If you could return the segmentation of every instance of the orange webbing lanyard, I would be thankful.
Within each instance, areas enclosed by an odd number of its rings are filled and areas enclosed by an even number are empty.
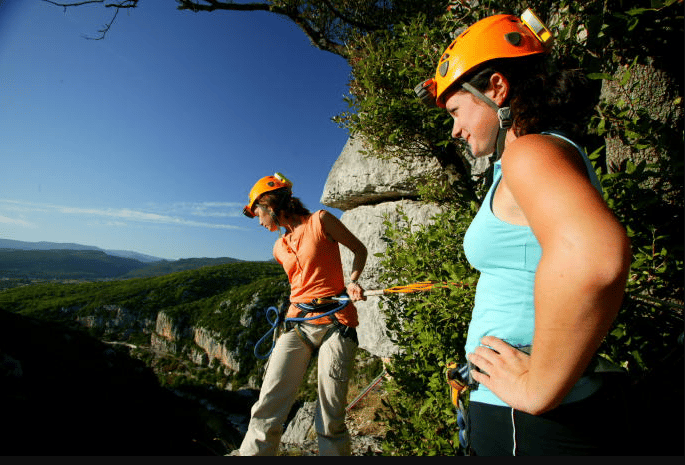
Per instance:
[[[429,291],[438,288],[463,287],[467,287],[469,284],[461,283],[447,282],[427,281],[423,281],[405,285],[400,285],[384,289],[370,290],[366,290],[364,293],[365,296],[376,296],[390,294],[402,293],[406,294],[420,292]],[[328,297],[313,299],[311,304],[320,304],[338,300],[349,300],[349,297],[345,296],[346,297]]]

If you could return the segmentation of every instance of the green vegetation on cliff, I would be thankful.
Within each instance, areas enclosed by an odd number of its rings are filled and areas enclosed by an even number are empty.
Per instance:
[[[114,305],[141,312],[141,316],[155,313],[162,310],[193,305],[197,308],[212,312],[214,303],[224,298],[248,299],[255,289],[265,290],[271,287],[267,285],[271,281],[278,282],[286,282],[282,269],[278,264],[265,262],[241,262],[172,273],[161,276],[102,282],[68,283],[46,282],[10,289],[0,292],[0,307],[6,310],[45,319],[53,319],[62,320],[61,314],[68,314],[76,310],[83,316],[104,305]],[[266,285],[265,289],[260,285]]]
[[[151,333],[158,314],[163,311],[172,323],[182,328],[201,327],[211,332],[217,340],[230,348],[234,347],[242,357],[241,379],[246,379],[258,366],[250,347],[243,347],[257,341],[269,328],[263,312],[270,306],[280,307],[290,294],[287,279],[280,266],[269,262],[239,262],[179,272],[156,277],[100,282],[70,283],[44,282],[0,291],[0,309],[42,320],[85,329],[82,322],[93,321],[88,330],[94,335],[105,340],[149,346]],[[119,309],[126,314],[128,322],[113,324],[113,309]],[[250,320],[246,327],[240,321],[246,318]],[[190,343],[182,340],[180,345]]]

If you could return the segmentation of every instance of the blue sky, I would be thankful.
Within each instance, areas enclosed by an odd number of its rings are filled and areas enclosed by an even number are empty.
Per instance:
[[[351,71],[343,58],[314,48],[294,24],[269,14],[229,12],[197,13],[176,10],[174,0],[143,0],[138,8],[121,12],[104,40],[86,40],[108,21],[112,11],[88,5],[66,11],[38,0],[0,0],[0,238],[28,241],[71,242],[108,249],[129,250],[168,259],[199,257],[230,257],[247,260],[269,260],[276,236],[240,214],[253,182],[278,170],[294,181],[293,191],[311,211],[324,207],[338,216],[342,213],[319,204],[327,175],[349,136],[330,119],[348,108],[343,101]]]

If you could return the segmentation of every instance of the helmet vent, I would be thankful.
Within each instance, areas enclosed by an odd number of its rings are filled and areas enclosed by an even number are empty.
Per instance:
[[[445,77],[447,73],[449,66],[449,61],[445,61],[441,63],[439,67],[439,72],[442,77]]]
[[[516,46],[520,45],[521,41],[521,34],[517,32],[510,32],[506,34],[505,35],[505,40],[511,44],[512,45]]]

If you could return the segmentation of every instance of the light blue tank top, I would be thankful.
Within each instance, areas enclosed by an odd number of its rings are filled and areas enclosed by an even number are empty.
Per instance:
[[[539,243],[529,227],[510,224],[498,219],[492,211],[492,198],[501,178],[501,161],[494,164],[493,182],[477,214],[465,234],[464,249],[467,259],[480,273],[475,296],[474,307],[465,346],[466,354],[473,352],[482,337],[490,335],[500,338],[515,347],[531,345],[534,331],[534,286],[535,274],[542,251]],[[581,399],[597,390],[598,380],[583,377],[563,401],[568,402]],[[470,401],[503,406],[507,405],[481,384],[477,389],[471,392]],[[573,144],[584,157],[591,183],[602,193],[601,187],[587,155],[577,144],[558,134],[552,134]]]

